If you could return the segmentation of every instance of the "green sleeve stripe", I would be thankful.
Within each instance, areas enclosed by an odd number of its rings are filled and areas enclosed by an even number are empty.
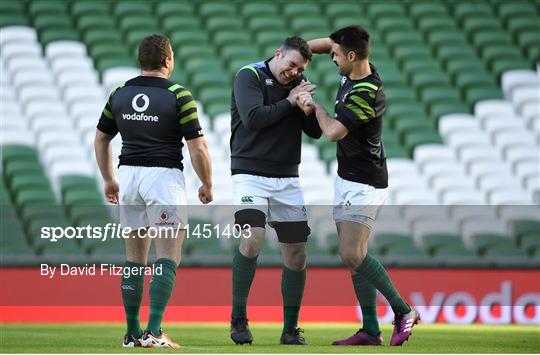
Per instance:
[[[110,119],[113,119],[113,115],[110,111],[105,108],[104,107],[103,114]]]
[[[360,120],[366,122],[369,120],[365,113],[361,109],[356,106],[351,104],[348,104],[344,107],[350,110],[358,116]]]
[[[255,73],[255,74],[259,80],[259,75],[256,69],[252,66],[251,66],[248,65],[243,67],[237,72],[237,76],[239,72],[245,69],[248,69]]]
[[[350,96],[349,98],[361,107],[367,114],[371,116],[375,116],[375,112],[373,108],[363,99],[357,96]]]
[[[173,92],[178,89],[180,88],[184,88],[183,87],[177,84],[175,84],[171,86],[168,89],[168,90]]]
[[[112,97],[118,89],[119,89],[125,86],[125,83],[113,89],[110,95],[110,97]]]
[[[353,85],[353,88],[366,87],[372,88],[374,90],[378,90],[378,87],[370,83],[364,82]]]
[[[366,92],[367,92],[370,97],[370,98],[375,99],[375,94],[372,90],[363,88],[359,89],[355,89],[349,92],[349,95],[357,93]]]
[[[185,90],[183,91],[182,91],[176,94],[176,98],[179,99],[183,97],[191,95],[190,91],[186,90]]]
[[[182,125],[187,123],[193,120],[198,119],[198,117],[197,112],[194,112],[185,117],[180,120],[180,124]]]
[[[196,108],[196,104],[194,100],[191,100],[191,101],[187,103],[180,107],[180,113],[182,113],[189,109],[194,108]]]

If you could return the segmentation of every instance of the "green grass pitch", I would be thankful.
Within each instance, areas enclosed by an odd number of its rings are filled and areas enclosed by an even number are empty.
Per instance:
[[[305,347],[277,345],[280,334],[280,325],[253,323],[251,327],[254,337],[253,345],[236,346],[229,340],[228,324],[192,324],[178,323],[166,324],[165,329],[173,339],[182,345],[182,349],[122,349],[121,344],[124,329],[123,324],[117,323],[108,324],[94,323],[48,324],[44,323],[32,324],[13,324],[5,323],[1,325],[0,352],[5,353],[130,353],[153,352],[206,353],[540,353],[540,327],[527,326],[449,325],[425,325],[421,324],[414,328],[413,335],[402,347],[391,347],[387,345],[380,347],[336,347],[330,345],[333,340],[349,336],[356,330],[354,324],[304,324],[305,336],[310,345]],[[385,325],[382,330],[386,345],[389,342],[392,330],[391,326]]]

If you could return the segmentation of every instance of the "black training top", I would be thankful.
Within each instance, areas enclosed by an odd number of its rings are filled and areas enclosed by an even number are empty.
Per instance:
[[[336,119],[342,123],[349,131],[347,135],[337,143],[338,175],[345,180],[367,184],[379,188],[386,188],[388,184],[388,177],[384,147],[381,139],[382,123],[383,114],[386,108],[386,99],[383,84],[375,68],[371,66],[372,74],[360,80],[351,80],[344,76],[342,78],[335,105]]]
[[[315,116],[310,114],[307,118],[299,107],[292,107],[287,98],[291,90],[306,79],[303,75],[287,85],[281,85],[271,72],[267,61],[248,65],[240,69],[234,81],[231,103],[231,171],[233,175],[243,173],[262,176],[275,177],[298,177],[298,168],[301,158],[301,136],[303,131],[310,137],[319,138],[322,133]]]
[[[122,139],[122,147],[119,165],[178,168],[183,169],[182,158],[182,137],[188,140],[201,137],[202,133],[198,118],[195,102],[190,92],[181,86],[163,78],[139,76],[130,80],[112,92],[101,115],[97,128],[106,134],[115,135],[120,132]]]

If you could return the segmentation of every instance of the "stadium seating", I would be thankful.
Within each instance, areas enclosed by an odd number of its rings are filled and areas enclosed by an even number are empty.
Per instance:
[[[540,60],[539,5],[535,1],[466,3],[451,1],[419,2],[342,2],[296,1],[256,2],[154,1],[138,2],[122,1],[98,2],[83,0],[8,0],[0,2],[0,58],[2,154],[2,219],[15,222],[2,227],[2,247],[13,255],[59,255],[63,250],[34,238],[46,221],[62,225],[103,224],[113,220],[101,198],[101,181],[93,156],[93,137],[97,120],[109,92],[137,73],[136,44],[148,33],[164,33],[171,38],[177,63],[172,79],[189,88],[197,100],[214,165],[217,204],[230,204],[233,185],[228,177],[230,84],[237,70],[247,63],[268,58],[286,35],[299,34],[309,39],[326,35],[338,27],[359,22],[372,33],[372,59],[384,81],[388,102],[383,134],[391,187],[388,203],[402,208],[381,215],[374,232],[372,251],[392,260],[398,253],[447,261],[453,257],[494,258],[504,255],[532,259],[540,255],[537,206],[540,201],[540,155],[539,76],[536,64]],[[304,139],[301,175],[307,205],[331,205],[332,178],[336,175],[335,144],[324,139]],[[305,75],[318,85],[317,97],[331,112],[339,78],[334,64],[325,56],[315,56]],[[319,256],[335,252],[335,231],[331,219],[320,217],[312,228],[316,241],[309,246]],[[67,243],[64,251],[84,255],[122,255],[121,243],[113,243],[109,249],[97,242]],[[231,243],[192,243],[186,243],[186,255],[230,253]],[[196,204],[196,178],[186,151],[185,169],[189,202]],[[426,213],[430,221],[417,214],[411,205],[441,205]],[[526,205],[516,214],[506,213],[504,205]],[[118,162],[120,139],[113,140],[114,164]],[[268,253],[277,258],[276,245],[268,245]],[[212,220],[212,216],[201,216],[199,222]]]

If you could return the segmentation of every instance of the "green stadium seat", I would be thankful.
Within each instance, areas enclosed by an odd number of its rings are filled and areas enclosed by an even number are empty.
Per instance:
[[[282,9],[283,15],[291,19],[293,19],[300,14],[304,16],[311,16],[311,15],[315,16],[322,15],[321,9],[318,3],[312,2],[308,2],[300,3],[292,2],[290,3],[284,3]]]
[[[33,26],[39,34],[40,33],[45,30],[49,30],[53,29],[60,30],[71,30],[72,24],[71,18],[67,15],[61,15],[43,14],[45,15],[36,16],[33,20]]]
[[[68,208],[68,214],[71,220],[76,224],[82,226],[89,224],[98,222],[101,223],[106,222],[112,220],[105,206],[104,205],[86,206],[77,205],[73,205]]]
[[[205,35],[205,37],[208,37],[208,34],[202,30],[202,25],[200,20],[198,17],[190,15],[172,15],[164,18],[160,23],[163,30],[168,33],[172,33],[177,31],[182,32],[190,33],[199,32]],[[177,25],[180,23],[182,24],[181,28]],[[174,48],[177,43],[172,43]]]
[[[185,60],[184,64],[182,68],[191,82],[193,76],[201,72],[213,73],[215,76],[222,75],[223,71],[220,64],[217,60],[209,59],[203,59],[194,56],[190,59]]]
[[[26,161],[9,161],[4,167],[4,172],[6,180],[7,185],[9,186],[14,178],[14,177],[18,176],[27,175],[40,175],[45,176],[43,168],[39,162],[31,161]]]
[[[127,1],[123,2],[118,2],[113,5],[113,13],[119,20],[127,16],[134,15],[140,15],[144,16],[144,15],[148,16],[152,14],[152,5],[147,2],[138,2]]]
[[[455,101],[436,102],[432,104],[429,108],[429,112],[430,118],[434,123],[434,125],[437,125],[438,119],[442,116],[447,114],[456,113],[470,113],[472,112],[469,107],[465,105],[462,101],[455,100]]]
[[[478,18],[474,17],[469,17],[462,22],[462,27],[466,34],[471,38],[471,36],[480,31],[485,32],[493,31],[496,32],[502,31],[502,27],[500,23],[496,18],[490,17],[482,17]]]
[[[369,16],[373,18],[377,18],[386,17],[395,18],[406,17],[405,10],[402,4],[398,2],[382,2],[378,3],[373,3],[366,7]]]
[[[493,17],[493,11],[490,5],[486,3],[478,2],[474,2],[468,3],[464,2],[456,3],[453,9],[453,13],[454,17],[461,21],[470,18],[478,18]]]
[[[412,102],[416,101],[416,98],[413,90],[406,88],[401,89],[387,88],[385,91],[386,97],[387,95],[387,100],[393,104],[399,104]]]
[[[120,33],[115,31],[114,32],[107,29],[90,29],[85,31],[83,35],[83,40],[86,44],[88,49],[97,44],[101,44],[104,43],[116,46],[123,46],[123,39]]]
[[[464,247],[462,238],[458,235],[448,234],[427,234],[422,236],[421,241],[422,246],[428,254],[436,254],[439,249],[447,246],[458,247]]]
[[[128,53],[126,48],[122,42],[108,41],[104,43],[97,42],[89,47],[89,54],[93,57],[95,61],[99,62],[102,59],[108,58],[127,57]]]
[[[312,15],[309,17],[303,17],[295,16],[289,21],[288,26],[294,34],[301,34],[307,39],[314,38],[303,35],[306,32],[312,32],[323,33],[327,35],[333,31],[330,28],[327,24],[327,18],[322,15]]]
[[[60,183],[60,190],[63,196],[66,192],[70,190],[77,190],[81,189],[88,190],[97,190],[97,184],[95,178],[87,176],[69,175],[64,175],[60,177],[59,185]]]
[[[448,47],[467,48],[470,52],[474,54],[474,50],[467,45],[467,41],[463,33],[458,30],[433,30],[425,34],[427,41],[431,47],[435,50],[434,53],[439,57],[439,51],[444,48]]]
[[[527,255],[534,256],[539,256],[540,246],[540,233],[537,229],[537,231],[524,234],[521,239],[520,247]]]
[[[135,30],[143,30],[150,34],[155,32],[159,32],[159,28],[156,19],[147,15],[143,14],[137,15],[126,15],[120,18],[118,22],[120,29],[124,32],[129,32]]]
[[[25,3],[21,1],[3,1],[1,2],[0,3],[0,14],[3,16],[20,15],[24,14],[25,10]]]
[[[282,29],[286,28],[286,20],[282,17],[276,17],[272,15],[270,16],[259,16],[251,18],[247,20],[247,26],[254,34],[256,38],[259,38],[263,41],[256,41],[260,45],[264,45],[268,43],[267,41],[264,41],[264,33],[270,34],[271,33],[276,34],[280,34],[281,39],[277,42],[280,43],[289,35],[288,32],[278,29]],[[288,33],[284,36],[281,36],[281,32],[282,34]],[[274,28],[277,30],[270,30]]]
[[[472,236],[473,247],[479,255],[485,255],[488,249],[492,249],[496,246],[500,246],[508,248],[509,250],[515,248],[514,240],[505,236],[500,235],[488,234],[478,234]]]
[[[404,117],[424,117],[425,115],[423,108],[414,101],[398,103],[389,100],[387,111],[384,116],[385,124],[389,124],[389,127],[393,128],[395,123],[399,118]]]
[[[419,46],[423,45],[423,40],[420,35],[415,31],[409,31],[403,32],[399,30],[389,32],[384,36],[386,44],[390,47],[390,50],[393,54],[393,49],[399,46],[415,45],[419,45]]]
[[[427,37],[431,33],[435,31],[450,31],[454,32],[457,31],[457,26],[455,22],[451,18],[445,17],[424,17],[419,19],[417,25],[419,30],[423,32]]]
[[[44,189],[26,189],[19,192],[15,195],[15,202],[18,206],[22,207],[34,205],[54,205],[56,202],[54,194],[50,190]]]
[[[202,90],[206,88],[219,87],[225,87],[229,84],[227,80],[222,75],[218,75],[214,72],[207,72],[202,71],[191,74],[190,85],[197,90]]]
[[[358,14],[360,17],[364,11],[364,9],[362,5],[358,3],[334,3],[330,2],[326,4],[326,8],[324,9],[323,13],[330,18],[337,18],[343,16],[349,16],[352,14]]]
[[[238,11],[235,4],[226,2],[216,1],[210,1],[208,2],[203,2],[200,6],[198,12],[200,17],[204,19],[214,16],[224,16],[229,15],[234,18],[238,13]]]
[[[75,18],[79,18],[81,16],[89,15],[110,16],[111,12],[110,3],[106,2],[97,2],[92,0],[84,1],[79,0],[72,3],[71,8],[71,13]]]
[[[410,132],[404,135],[403,144],[406,150],[409,157],[412,157],[412,154],[415,147],[422,144],[443,144],[442,140],[440,136],[436,131],[432,130],[427,130],[423,131]]]
[[[418,20],[419,19],[434,18],[443,19],[448,18],[448,11],[446,7],[443,3],[433,2],[414,2],[409,5],[409,9],[408,11],[409,15]]]
[[[8,162],[15,161],[24,161],[28,160],[38,162],[39,160],[38,154],[35,148],[29,146],[19,145],[6,145],[1,148],[2,163],[4,167]]]
[[[533,3],[525,2],[501,2],[497,8],[497,14],[504,22],[508,22],[514,19],[520,19],[537,16],[538,12]]]
[[[67,11],[67,7],[68,3],[64,1],[52,0],[48,0],[44,1],[31,1],[28,5],[27,13],[32,17],[37,16],[44,14],[54,14],[52,15],[61,14],[65,14]]]
[[[513,245],[507,245],[499,244],[490,247],[485,250],[484,256],[489,257],[525,257],[526,255],[524,251]]]
[[[523,220],[516,220],[512,221],[513,233],[515,241],[516,239],[517,244],[521,244],[521,238],[526,235],[530,234],[534,234],[540,231],[540,221],[534,220],[525,219]]]
[[[48,179],[44,176],[40,175],[24,175],[22,176],[17,176],[17,178],[13,180],[11,184],[10,189],[15,196],[18,192],[29,189],[50,190],[50,183]]]
[[[409,250],[413,250],[417,249],[414,244],[412,236],[405,234],[377,234],[373,239],[373,243],[372,247],[378,254],[382,255],[386,255],[389,250],[395,250],[395,248],[401,248]]]
[[[20,217],[25,224],[28,224],[35,220],[40,219],[50,219],[52,220],[65,219],[66,215],[63,207],[59,205],[28,205],[20,208]]]
[[[196,45],[202,43],[208,43],[209,41],[207,34],[203,32],[196,30],[190,30],[188,31],[176,31],[172,32],[169,36],[173,49],[177,45],[183,46],[186,45]]]
[[[486,30],[488,31],[484,31],[476,32],[472,34],[472,44],[478,51],[482,52],[485,46],[504,46],[511,47],[513,46],[511,37],[506,33],[502,31]]]
[[[232,46],[236,45],[249,46],[251,43],[251,38],[247,33],[235,30],[224,30],[215,33],[213,37],[213,43],[220,51],[223,46]]]
[[[173,0],[171,1],[161,1],[157,2],[155,10],[156,15],[161,18],[167,18],[171,16],[171,15],[175,15],[186,16],[186,15],[193,16],[195,11],[194,4],[188,1],[177,1]],[[184,24],[181,25],[184,26]]]
[[[227,67],[230,71],[234,71],[237,69],[237,65],[232,66],[228,63],[234,59],[238,59],[242,62],[246,63],[251,63],[260,59],[258,55],[258,51],[252,47],[248,46],[236,45],[232,45],[221,48],[220,52],[220,56],[223,61],[227,63]]]
[[[405,149],[399,144],[398,143],[392,144],[388,144],[384,144],[385,151],[387,158],[392,158],[399,159],[401,158],[406,159],[410,158],[407,153]]]
[[[528,63],[523,60],[512,59],[508,58],[500,58],[502,59],[495,60],[490,67],[491,72],[495,75],[496,78],[500,78],[502,74],[506,71],[518,69],[533,69],[534,66],[529,65]]]
[[[438,257],[448,257],[453,259],[456,257],[471,257],[469,258],[475,257],[476,254],[471,250],[462,245],[445,245],[440,247],[436,250],[434,255]]]
[[[67,205],[96,205],[98,206],[104,203],[103,199],[100,193],[96,190],[89,190],[81,189],[83,190],[75,189],[70,189],[72,190],[67,190],[63,196],[63,203]]]
[[[105,30],[109,29],[111,31],[116,31],[116,22],[112,16],[105,16],[97,14],[90,14],[88,15],[84,15],[80,17],[77,21],[77,27],[80,31],[95,30]]]
[[[73,29],[58,29],[52,28],[50,29],[45,29],[40,32],[39,38],[41,43],[45,46],[51,42],[63,40],[77,41],[81,40],[78,35],[78,32]]]
[[[516,39],[520,32],[531,31],[538,33],[540,30],[540,25],[538,21],[538,17],[534,17],[517,18],[513,18],[509,19],[508,23],[507,28]]]
[[[244,2],[241,7],[241,14],[246,18],[250,18],[266,14],[266,15],[271,14],[279,17],[278,8],[278,4],[269,2],[261,3],[254,3]]]
[[[13,26],[27,26],[31,23],[30,22],[26,15],[14,14],[4,15],[0,13],[0,27]]]
[[[205,27],[213,37],[217,31],[218,32],[228,30],[241,32],[244,27],[242,19],[237,17],[221,16],[214,16],[207,19],[205,25]]]
[[[402,117],[399,119],[397,119],[394,125],[394,129],[402,142],[405,141],[405,137],[409,134],[416,132],[432,132],[434,128],[431,122],[427,118],[423,119],[420,117]]]
[[[214,49],[209,45],[205,44],[193,45],[175,45],[173,42],[174,52],[175,50],[175,55],[183,60],[191,59],[200,60],[200,58],[214,57],[215,55]]]
[[[378,31],[384,36],[390,32],[403,31],[407,32],[415,30],[412,23],[409,18],[403,17],[397,18],[383,18],[375,20],[375,24]]]
[[[138,65],[136,61],[128,56],[122,57],[115,57],[111,58],[109,57],[105,57],[97,61],[96,65],[96,69],[101,73],[108,69],[116,67],[137,67]]]
[[[372,22],[371,18],[365,14],[352,14],[340,16],[333,19],[333,24],[332,28],[338,29],[352,24],[359,23],[370,33],[370,38],[373,43],[376,43],[374,39],[375,32],[373,32],[375,29],[371,22]]]
[[[486,69],[481,61],[477,59],[467,58],[462,59],[458,58],[449,60],[446,64],[446,72],[450,75],[453,82],[457,82],[457,77],[463,73],[473,73],[484,74],[486,73]]]
[[[465,90],[465,100],[470,107],[472,112],[475,103],[482,100],[495,99],[503,99],[503,95],[501,89],[496,87],[471,87]]]

